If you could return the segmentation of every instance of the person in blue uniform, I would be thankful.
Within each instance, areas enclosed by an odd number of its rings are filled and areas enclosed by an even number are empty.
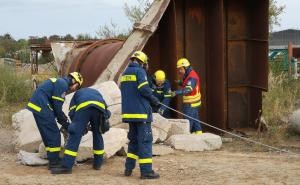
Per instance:
[[[140,166],[141,178],[144,179],[155,179],[159,178],[159,174],[158,174],[152,170],[152,142],[153,138],[152,134],[151,123],[153,121],[152,116],[152,110],[150,102],[156,106],[160,103],[158,99],[154,96],[150,88],[146,73],[144,68],[148,63],[148,58],[146,54],[140,51],[136,51],[129,60],[132,60],[122,75],[121,80],[122,111],[122,119],[124,123],[129,123],[129,129],[128,138],[130,141],[128,147],[128,151],[126,160],[125,165],[125,169],[124,176],[131,176],[137,160]]]
[[[70,105],[70,109],[69,116],[72,121],[68,128],[69,136],[67,143],[65,147],[64,155],[62,161],[61,166],[57,168],[52,168],[51,173],[54,174],[68,174],[72,173],[72,168],[74,164],[77,154],[81,139],[85,132],[89,123],[93,134],[93,152],[94,156],[93,167],[95,170],[99,170],[101,166],[103,161],[104,147],[103,139],[101,134],[109,130],[109,125],[107,121],[110,116],[110,112],[107,108],[107,105],[102,96],[97,90],[90,88],[82,88],[75,93],[71,101]]]
[[[166,76],[164,72],[165,71],[159,70],[155,72],[153,76],[150,80],[151,80],[150,86],[152,91],[153,91],[154,96],[158,98],[160,102],[161,102],[165,105],[170,106],[171,98],[172,98],[171,93],[171,85],[169,81],[167,79],[166,81]],[[170,118],[170,111],[164,106],[159,105],[157,106],[156,106],[152,104],[151,105],[154,113],[158,113],[164,117],[166,118]]]
[[[67,117],[62,110],[62,106],[65,100],[65,96],[67,92],[72,92],[78,90],[81,86],[83,82],[83,79],[80,73],[74,72],[63,78],[51,78],[42,83],[35,91],[32,96],[26,108],[32,112],[47,152],[47,156],[49,161],[49,169],[59,166],[60,164],[59,152],[61,151],[61,138],[60,131],[58,127],[55,118],[57,121],[62,127],[65,131],[68,127],[69,123]]]

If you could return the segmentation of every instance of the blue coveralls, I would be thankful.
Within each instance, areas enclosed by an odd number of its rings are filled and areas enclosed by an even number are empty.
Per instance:
[[[94,166],[100,166],[102,165],[104,150],[104,145],[102,136],[99,130],[99,126],[103,119],[108,119],[110,116],[110,112],[107,108],[106,102],[104,100],[101,94],[97,90],[90,88],[82,88],[76,92],[71,100],[69,116],[72,121],[68,128],[69,136],[67,143],[65,147],[64,156],[62,162],[62,166],[69,169],[73,167],[77,153],[80,142],[88,123],[90,123],[93,134],[93,146],[94,162]]]
[[[151,81],[150,86],[153,93],[155,97],[157,97],[161,103],[162,102],[165,105],[170,106],[171,98],[171,85],[169,81],[168,80],[164,80],[166,81],[160,86],[157,86],[154,78],[152,76],[150,80]],[[161,109],[163,110],[163,117],[168,118],[170,118],[170,113],[169,109],[168,109],[164,106],[158,105],[160,106],[154,106],[156,105],[151,104],[153,112],[156,113]]]
[[[188,104],[184,103],[183,106],[183,113],[195,119],[200,120],[199,117],[199,112],[200,104],[197,103],[195,107],[193,104]],[[196,80],[195,78],[191,77],[188,79],[187,86],[184,88],[176,91],[176,95],[184,95],[188,94],[193,91],[196,86],[197,81]],[[188,119],[190,123],[190,131],[191,133],[200,134],[202,133],[202,129],[200,123],[196,121],[185,116],[184,115],[184,119]],[[184,79],[188,77],[189,73],[193,70],[192,67],[188,67],[190,68],[187,68],[184,76]]]
[[[125,71],[122,76],[121,83],[122,107],[122,119],[124,123],[129,123],[129,129],[128,138],[130,141],[128,147],[128,151],[126,160],[125,165],[126,170],[132,170],[135,168],[136,160],[138,160],[140,167],[141,174],[146,174],[152,172],[152,139],[153,141],[151,125],[152,119],[152,111],[151,107],[150,102],[153,102],[154,99],[158,101],[153,95],[149,86],[147,79],[146,73],[142,67],[137,63],[131,62]]]
[[[33,94],[31,99],[26,108],[32,112],[43,141],[46,148],[48,158],[50,162],[55,161],[59,159],[59,153],[61,149],[61,137],[59,129],[56,122],[55,118],[57,118],[58,123],[63,124],[67,123],[67,118],[62,110],[62,106],[64,102],[66,93],[68,91],[71,80],[68,76],[64,78],[51,78],[47,80],[39,86]]]

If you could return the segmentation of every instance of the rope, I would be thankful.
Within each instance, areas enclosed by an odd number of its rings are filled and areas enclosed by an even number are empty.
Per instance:
[[[164,103],[158,103],[161,105],[175,112],[184,116],[197,122],[212,128],[219,131],[226,133],[230,135],[238,138],[245,141],[259,145],[263,146],[265,147],[276,151],[288,153],[294,155],[300,155],[291,151],[282,149],[265,144],[248,138],[242,137],[238,135],[227,131],[214,126],[199,120],[189,116],[179,111],[168,106],[163,104]]]

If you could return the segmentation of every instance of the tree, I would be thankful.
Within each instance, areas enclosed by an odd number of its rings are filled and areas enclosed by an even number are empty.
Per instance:
[[[71,41],[75,39],[74,38],[71,34],[68,34],[64,36],[63,39],[67,41]]]
[[[137,5],[130,6],[126,3],[125,2],[124,9],[125,13],[129,20],[133,23],[140,22],[146,12],[148,11],[153,1],[154,0],[137,0]]]
[[[284,12],[285,6],[283,5],[278,5],[278,2],[275,0],[270,0],[269,3],[270,3],[269,6],[269,29],[271,33],[272,31],[274,26],[276,25],[280,25],[280,20],[279,16]]]
[[[130,32],[129,30],[127,31],[122,31],[122,32],[118,29],[118,25],[114,23],[111,21],[110,25],[105,24],[104,26],[100,26],[100,27],[96,33],[101,39],[117,38],[118,39],[125,40],[128,36]]]
[[[92,37],[88,34],[78,34],[76,37],[77,40],[81,41],[88,40],[92,40]]]

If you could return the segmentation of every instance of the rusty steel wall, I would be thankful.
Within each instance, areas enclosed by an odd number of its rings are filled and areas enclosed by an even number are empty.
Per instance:
[[[227,129],[251,127],[255,127],[254,121],[262,107],[262,91],[267,90],[268,58],[268,0],[191,0],[187,1],[183,0],[174,0],[171,1],[158,26],[158,28],[146,44],[144,50],[149,56],[151,60],[150,69],[150,74],[159,69],[164,70],[172,84],[173,89],[179,88],[173,81],[178,78],[176,70],[176,60],[182,57],[187,57],[196,71],[198,72],[201,80],[202,104],[200,112],[200,119],[222,128]],[[181,99],[180,97],[172,102],[177,108],[181,108]]]

